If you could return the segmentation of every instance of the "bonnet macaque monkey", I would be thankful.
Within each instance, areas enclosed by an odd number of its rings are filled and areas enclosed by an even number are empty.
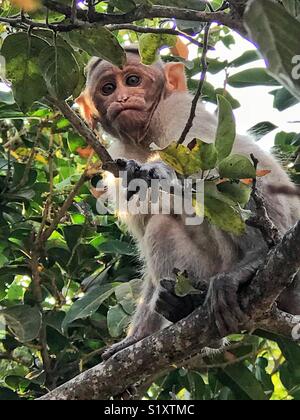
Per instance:
[[[249,227],[242,237],[226,233],[205,221],[200,226],[187,226],[183,216],[158,214],[154,215],[133,215],[127,214],[122,216],[136,241],[145,267],[143,291],[127,338],[114,346],[105,354],[106,358],[161,328],[166,320],[156,311],[159,298],[164,293],[166,307],[159,310],[171,321],[177,321],[192,310],[185,302],[182,307],[166,281],[164,289],[160,282],[165,279],[175,279],[175,270],[186,273],[194,283],[212,278],[207,298],[211,314],[222,336],[232,327],[236,328],[245,316],[238,302],[237,293],[240,283],[248,280],[258,267],[267,251],[267,247],[259,231]],[[173,141],[178,139],[187,121],[190,112],[192,97],[188,91],[183,65],[179,63],[164,64],[160,61],[151,66],[141,65],[137,49],[128,49],[127,54],[127,64],[121,69],[95,57],[89,65],[86,89],[77,100],[83,115],[90,125],[94,127],[99,123],[114,140],[109,152],[128,173],[129,181],[134,178],[153,179],[171,179],[177,176],[173,170],[160,160],[150,147],[153,142],[160,148],[164,148]],[[270,216],[283,235],[300,217],[300,204],[299,199],[268,193],[267,183],[291,185],[288,176],[272,156],[262,150],[249,137],[237,136],[233,152],[249,156],[253,154],[258,159],[260,169],[271,169],[271,174],[260,180],[259,187],[265,198]],[[193,126],[185,142],[187,146],[195,137],[210,143],[215,138],[216,118],[205,110],[204,106],[199,103]],[[300,291],[294,285],[280,299],[281,309],[295,314],[300,312]],[[220,274],[234,271],[239,274],[235,278]]]

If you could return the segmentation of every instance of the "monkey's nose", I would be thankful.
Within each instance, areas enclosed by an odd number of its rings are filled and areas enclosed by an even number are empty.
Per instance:
[[[129,96],[121,96],[123,97],[119,97],[117,101],[120,103],[124,103],[127,102],[128,98],[129,100]]]

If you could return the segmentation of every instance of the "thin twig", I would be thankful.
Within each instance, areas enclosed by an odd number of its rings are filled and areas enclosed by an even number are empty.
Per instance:
[[[251,196],[256,206],[256,214],[252,217],[246,221],[247,225],[257,228],[260,230],[267,244],[271,248],[278,244],[281,240],[281,236],[278,229],[270,218],[268,213],[264,199],[257,187],[257,181],[256,177],[253,181],[253,184]],[[253,162],[254,166],[256,170],[259,162],[252,153],[251,158]]]
[[[196,115],[196,111],[199,99],[202,95],[202,92],[204,85],[208,68],[207,60],[208,44],[209,37],[210,25],[208,24],[205,29],[204,38],[204,43],[202,55],[201,60],[202,70],[199,85],[196,93],[193,99],[189,118],[183,131],[178,141],[178,144],[183,144],[185,140],[193,125],[194,119]]]
[[[73,127],[86,141],[88,145],[92,147],[100,159],[105,170],[110,172],[119,178],[119,169],[117,165],[106,149],[101,143],[96,135],[86,124],[79,115],[77,115],[65,101],[60,101],[56,99],[52,98],[48,98],[49,102],[58,109],[59,109],[65,118],[70,122]]]

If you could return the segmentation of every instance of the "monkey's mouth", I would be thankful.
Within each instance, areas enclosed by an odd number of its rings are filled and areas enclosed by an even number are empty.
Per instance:
[[[128,113],[137,113],[145,111],[143,110],[145,109],[141,107],[136,105],[130,105],[121,107],[120,108],[115,110],[114,113],[113,118],[115,119],[121,116],[127,115],[125,114]]]

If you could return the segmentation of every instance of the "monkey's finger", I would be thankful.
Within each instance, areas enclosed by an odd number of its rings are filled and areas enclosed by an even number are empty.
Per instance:
[[[227,296],[228,308],[230,308],[231,313],[234,313],[236,320],[237,318],[238,324],[242,324],[248,321],[249,317],[243,312],[239,304],[238,300],[238,296],[236,291],[232,290],[233,291],[228,291]]]
[[[220,336],[223,337],[227,336],[229,333],[231,324],[235,322],[230,319],[229,310],[227,304],[221,289],[218,289],[216,294],[216,298],[214,308],[214,314],[216,325],[218,329]]]

